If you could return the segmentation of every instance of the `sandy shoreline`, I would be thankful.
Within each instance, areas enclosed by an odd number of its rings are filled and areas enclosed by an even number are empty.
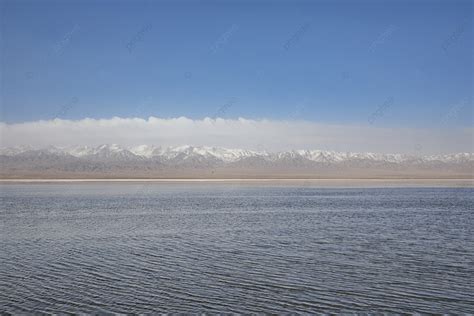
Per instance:
[[[425,186],[432,187],[474,187],[474,179],[240,179],[236,178],[230,179],[194,179],[189,179],[0,179],[0,184],[43,183],[145,183],[199,183],[203,184],[220,183],[248,184],[277,185],[323,186],[334,186],[339,187],[343,186],[354,187],[378,187],[382,186],[421,187]]]

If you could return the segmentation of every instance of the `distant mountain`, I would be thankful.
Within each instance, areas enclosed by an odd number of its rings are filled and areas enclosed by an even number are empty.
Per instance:
[[[0,176],[7,178],[24,177],[144,177],[242,177],[246,178],[257,177],[291,177],[304,178],[327,177],[451,177],[472,178],[474,168],[474,153],[459,153],[442,155],[420,156],[397,154],[358,153],[315,150],[296,150],[270,153],[263,151],[257,151],[211,147],[201,147],[185,146],[164,148],[147,145],[142,145],[128,148],[113,144],[94,147],[85,146],[75,147],[50,147],[39,149],[28,147],[0,148]]]

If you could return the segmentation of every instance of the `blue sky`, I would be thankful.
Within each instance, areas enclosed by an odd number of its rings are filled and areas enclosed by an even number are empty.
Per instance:
[[[125,117],[154,117],[169,118],[184,116],[193,119],[212,117],[285,120],[303,120],[332,124],[371,124],[384,127],[437,127],[447,115],[452,127],[472,127],[473,55],[473,1],[465,1],[165,1],[3,1],[1,23],[1,122],[14,123],[56,118],[71,119]]]

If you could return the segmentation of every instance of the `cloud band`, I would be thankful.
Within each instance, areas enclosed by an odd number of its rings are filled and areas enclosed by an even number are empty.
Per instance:
[[[473,151],[474,128],[431,129],[411,128],[384,128],[373,126],[326,124],[304,121],[267,120],[207,118],[195,120],[184,117],[174,118],[163,118],[151,117],[147,119],[114,117],[109,119],[95,119],[65,120],[59,119],[10,124],[0,122],[0,146],[7,147],[26,145],[35,147],[56,146],[95,145],[114,143],[126,146],[145,144],[167,146],[187,145],[202,146],[213,146],[273,151],[297,149],[318,149],[344,151],[390,153],[431,154]]]

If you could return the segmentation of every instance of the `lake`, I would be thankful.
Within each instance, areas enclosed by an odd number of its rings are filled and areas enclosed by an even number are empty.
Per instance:
[[[239,313],[312,313],[316,312],[459,313],[474,312],[474,189],[433,187],[327,188],[306,183],[299,185],[282,185],[242,183],[133,183],[70,183],[0,184],[0,311],[15,313],[33,312],[60,313],[234,312]]]

